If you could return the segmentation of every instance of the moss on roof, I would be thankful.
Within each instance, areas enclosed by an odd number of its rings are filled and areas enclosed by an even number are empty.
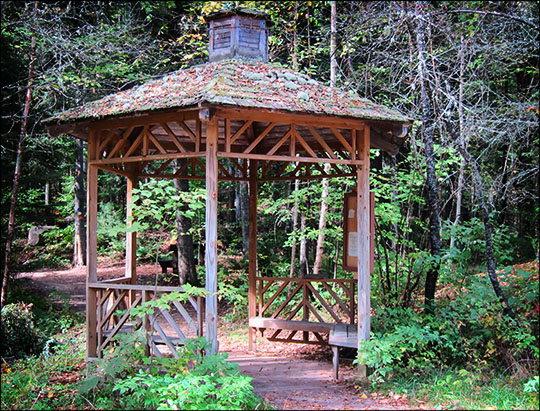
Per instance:
[[[276,64],[236,59],[230,59],[195,66],[174,72],[131,89],[112,94],[78,108],[67,111],[47,120],[46,123],[61,122],[61,123],[95,119],[167,109],[194,106],[200,103],[207,103],[228,106],[257,108],[368,119],[407,122],[407,118],[398,112],[360,97],[354,93],[331,88],[292,70]]]

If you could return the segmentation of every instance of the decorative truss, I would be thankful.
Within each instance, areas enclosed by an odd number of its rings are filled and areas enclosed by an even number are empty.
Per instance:
[[[355,168],[364,164],[360,158],[358,147],[363,135],[363,129],[301,123],[279,121],[279,116],[274,116],[272,121],[238,120],[225,117],[218,119],[218,179],[228,181],[248,181],[248,160],[259,160],[258,179],[262,181],[304,179],[317,179],[329,177],[355,176]],[[200,180],[205,178],[206,136],[206,123],[199,118],[197,111],[179,113],[157,114],[138,119],[104,121],[93,130],[94,148],[90,155],[90,163],[101,169],[122,175],[143,178],[176,178]]]

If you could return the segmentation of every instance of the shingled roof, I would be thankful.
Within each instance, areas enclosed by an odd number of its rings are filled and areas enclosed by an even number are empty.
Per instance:
[[[277,64],[245,60],[234,58],[195,66],[174,72],[125,91],[112,94],[78,108],[66,111],[45,121],[49,126],[55,123],[67,123],[144,113],[166,109],[195,107],[204,103],[236,107],[245,107],[265,109],[276,111],[342,116],[361,119],[401,122],[409,122],[408,118],[396,111],[362,98],[352,91],[347,92],[331,88],[290,69]]]

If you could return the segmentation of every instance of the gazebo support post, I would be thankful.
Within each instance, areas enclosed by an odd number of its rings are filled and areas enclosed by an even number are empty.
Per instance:
[[[87,358],[97,358],[97,335],[96,330],[97,326],[96,299],[96,294],[90,290],[89,284],[97,282],[97,226],[98,182],[98,169],[96,166],[89,164],[87,178],[87,275],[86,284],[87,286],[86,305],[87,350]],[[88,141],[88,163],[96,158],[96,146],[97,144],[95,132],[90,131]]]
[[[249,285],[248,308],[248,318],[256,317],[256,286],[257,264],[257,203],[258,199],[257,192],[258,188],[257,179],[257,170],[258,164],[257,160],[249,160]],[[253,327],[248,327],[248,351],[256,351],[256,331]]]
[[[359,157],[363,161],[363,165],[357,167],[357,231],[358,235],[357,239],[358,261],[358,348],[360,348],[361,341],[368,340],[370,333],[370,222],[370,208],[369,185],[370,157],[369,158],[370,138],[370,130],[369,125],[365,124],[363,132],[356,130],[357,136],[357,145]],[[359,364],[359,374],[362,378],[367,376],[367,369],[365,364]]]
[[[136,284],[136,270],[137,248],[137,232],[134,231],[130,232],[126,232],[126,257],[125,276],[130,278],[130,284]],[[132,190],[138,187],[138,183],[137,172],[138,168],[137,164],[130,164],[125,166],[128,168],[130,173],[127,177],[126,202],[126,224],[128,228],[131,228],[133,221],[133,217]],[[131,291],[129,298],[130,306],[135,297],[135,293]]]
[[[211,343],[211,353],[215,353],[218,351],[217,328],[217,221],[218,199],[218,159],[217,155],[218,141],[218,119],[214,116],[207,121],[206,126],[207,135],[206,144],[206,229],[205,237],[206,241],[205,261],[206,271],[206,289],[208,293],[206,300],[206,337]]]

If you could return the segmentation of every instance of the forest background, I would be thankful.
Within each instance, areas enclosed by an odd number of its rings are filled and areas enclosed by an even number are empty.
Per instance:
[[[381,381],[405,366],[414,371],[442,363],[497,365],[527,381],[538,375],[538,315],[539,55],[538,4],[526,1],[492,2],[336,2],[335,38],[332,34],[331,2],[291,1],[180,1],[107,1],[2,2],[1,73],[2,90],[1,145],[1,247],[4,282],[18,272],[40,268],[84,264],[85,172],[85,145],[69,136],[49,138],[41,121],[61,111],[177,70],[207,61],[207,28],[203,16],[224,7],[248,7],[266,12],[273,23],[269,33],[269,60],[298,70],[319,81],[348,90],[409,115],[413,126],[396,157],[373,149],[371,187],[375,195],[375,268],[371,278],[374,337],[363,361],[378,369],[373,378]],[[342,197],[355,182],[336,179],[322,182],[290,182],[262,184],[259,196],[259,267],[263,275],[283,276],[319,273],[339,277],[352,276],[342,269]],[[204,183],[194,181],[180,187],[170,181],[146,181],[139,184],[137,216],[141,229],[138,259],[149,263],[167,251],[166,246],[180,231],[188,234],[193,250],[184,278],[204,279]],[[241,302],[247,293],[246,259],[226,257],[247,255],[247,187],[240,183],[220,183],[220,252],[223,258],[219,276],[236,279],[222,282],[229,297]],[[125,231],[125,185],[120,176],[100,173],[99,253],[110,260],[123,258]],[[25,245],[29,229],[38,225],[51,226],[37,246]],[[418,341],[403,348],[394,341],[418,334]],[[428,325],[439,334],[422,333]],[[373,353],[386,351],[385,359]]]

